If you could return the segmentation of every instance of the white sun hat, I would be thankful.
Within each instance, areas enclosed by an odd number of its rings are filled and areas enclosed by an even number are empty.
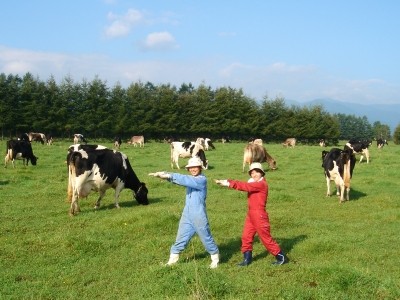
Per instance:
[[[252,163],[249,168],[249,172],[248,172],[250,176],[252,170],[257,170],[263,174],[264,177],[265,173],[261,164],[262,163],[254,162],[256,163]]]
[[[184,167],[186,168],[195,167],[199,167],[203,168],[203,164],[200,158],[197,157],[193,157],[189,159],[188,164]]]

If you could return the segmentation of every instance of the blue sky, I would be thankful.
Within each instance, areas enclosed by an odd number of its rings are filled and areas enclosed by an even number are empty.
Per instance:
[[[200,1],[154,0],[138,1],[116,0],[33,0],[29,1],[2,1],[0,12],[0,73],[22,75],[29,72],[45,81],[53,75],[58,82],[69,75],[77,82],[94,79],[96,75],[111,87],[118,82],[127,87],[130,83],[140,81],[179,86],[183,83],[191,83],[196,86],[203,84],[216,88],[226,86],[243,90],[245,94],[257,100],[279,97],[300,102],[323,98],[366,104],[387,103],[400,103],[400,17],[400,0],[342,0],[329,1],[317,0]]]

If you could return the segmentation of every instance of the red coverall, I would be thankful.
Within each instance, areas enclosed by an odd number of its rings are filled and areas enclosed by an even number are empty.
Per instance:
[[[251,179],[247,182],[232,180],[228,179],[229,187],[241,191],[246,191],[248,194],[248,210],[245,221],[242,236],[242,241],[241,252],[252,251],[253,249],[253,242],[255,234],[257,233],[261,241],[265,247],[271,254],[275,256],[281,251],[280,247],[270,234],[270,227],[269,218],[265,208],[268,196],[268,184],[263,176],[258,182],[255,182]]]

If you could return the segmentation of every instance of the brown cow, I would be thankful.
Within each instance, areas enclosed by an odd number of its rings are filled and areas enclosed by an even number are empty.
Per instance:
[[[245,147],[244,151],[243,164],[243,171],[244,173],[245,165],[247,164],[251,165],[250,164],[254,162],[258,162],[260,163],[267,162],[270,168],[270,169],[274,170],[277,169],[276,162],[268,153],[264,147],[256,144],[249,144]]]
[[[34,141],[39,142],[42,144],[46,143],[47,142],[45,134],[41,133],[37,133],[31,132],[28,134],[29,140],[30,142]]]
[[[287,138],[283,144],[282,145],[287,147],[291,147],[294,148],[296,144],[296,138]]]
[[[127,144],[132,144],[136,147],[138,143],[139,145],[139,147],[144,147],[144,137],[143,135],[141,136],[132,136],[130,140],[128,140]]]

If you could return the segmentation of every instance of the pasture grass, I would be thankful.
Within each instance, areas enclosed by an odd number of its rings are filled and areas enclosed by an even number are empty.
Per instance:
[[[242,260],[240,237],[247,206],[246,194],[217,186],[212,180],[230,178],[248,180],[248,174],[242,172],[242,159],[244,143],[216,144],[216,150],[206,152],[211,167],[205,173],[209,180],[207,206],[212,232],[220,250],[221,262],[217,269],[209,270],[210,258],[197,237],[193,239],[175,267],[165,267],[184,203],[184,188],[147,176],[151,171],[170,171],[169,144],[150,142],[140,149],[123,143],[121,151],[127,154],[137,175],[148,186],[150,205],[141,207],[133,200],[131,191],[125,189],[120,196],[120,209],[114,208],[113,191],[109,189],[98,211],[93,209],[98,194],[94,193],[80,201],[81,213],[74,217],[68,216],[69,205],[66,201],[67,171],[65,159],[69,141],[57,141],[51,146],[33,144],[34,154],[39,157],[38,165],[25,167],[18,160],[16,168],[0,168],[0,205],[1,209],[0,264],[0,299],[259,299],[400,299],[400,274],[399,243],[400,215],[398,195],[400,147],[392,144],[379,150],[373,145],[370,149],[371,157],[370,164],[357,163],[353,175],[350,201],[340,204],[337,196],[325,197],[326,186],[321,165],[321,147],[300,144],[293,149],[287,149],[277,144],[266,144],[267,151],[277,160],[278,169],[266,173],[270,189],[267,208],[271,219],[272,234],[290,258],[290,263],[279,267],[271,266],[273,259],[256,237],[254,245],[254,262],[249,266],[241,269],[235,265]],[[112,148],[111,140],[97,142]],[[188,160],[180,158],[180,166],[184,166]],[[0,148],[5,149],[5,141],[0,141]],[[186,173],[183,168],[177,172]]]

